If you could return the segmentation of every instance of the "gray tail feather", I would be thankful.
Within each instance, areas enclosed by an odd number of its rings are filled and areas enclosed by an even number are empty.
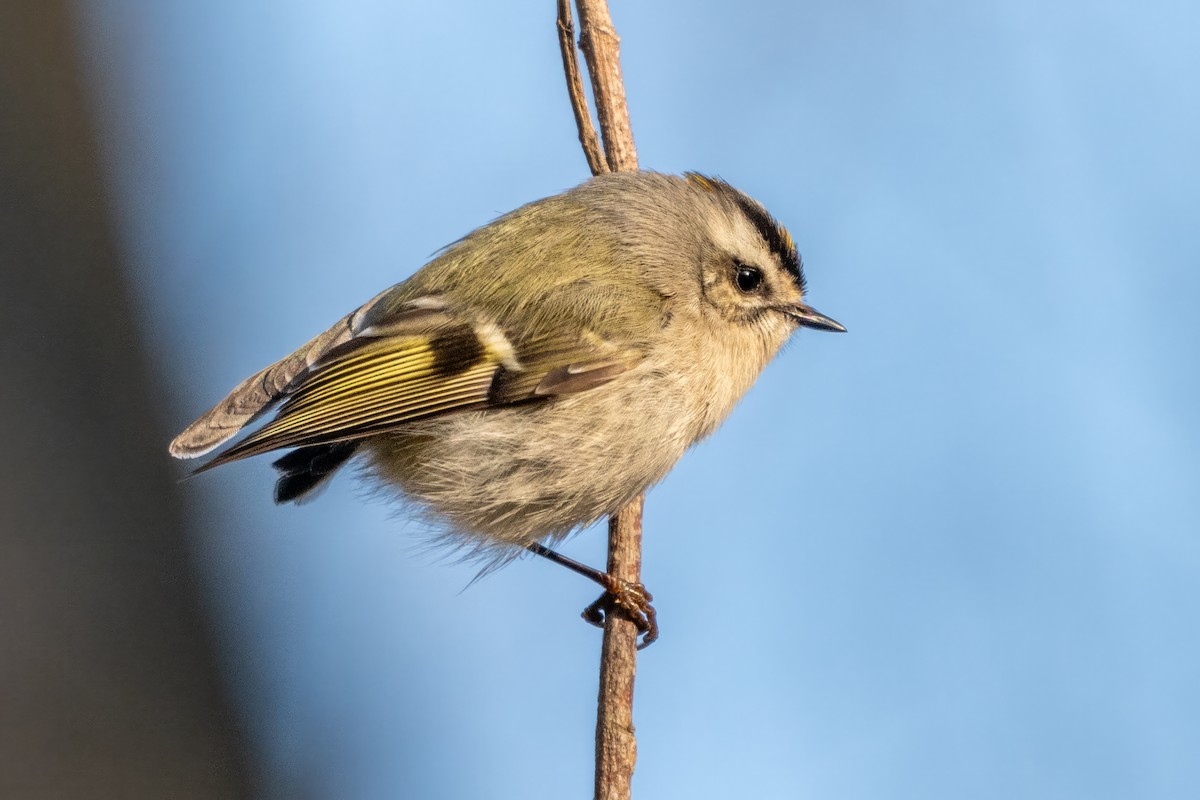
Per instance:
[[[281,473],[275,487],[274,499],[277,504],[301,500],[324,482],[353,456],[359,441],[342,442],[301,447],[290,452],[274,462],[273,467]]]

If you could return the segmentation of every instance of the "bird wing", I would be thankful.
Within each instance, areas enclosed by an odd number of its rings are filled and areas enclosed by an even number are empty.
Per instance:
[[[489,321],[448,306],[442,298],[426,296],[409,301],[396,310],[363,316],[358,331],[325,349],[276,391],[267,404],[282,400],[274,419],[205,465],[202,470],[271,450],[355,440],[397,429],[412,421],[457,411],[495,407],[585,391],[613,380],[641,360],[641,352],[585,332],[579,336],[529,335],[519,331],[505,331]],[[288,373],[277,365],[259,375],[278,373],[277,384]],[[209,427],[223,432],[237,422],[234,418]],[[232,404],[233,395],[209,415]],[[266,384],[255,379],[250,388]],[[300,351],[279,364],[296,359]]]
[[[333,349],[352,339],[364,326],[364,319],[393,288],[381,293],[285,358],[249,377],[232,390],[224,399],[180,433],[170,444],[169,453],[176,458],[194,458],[207,454],[271,408],[296,380]]]

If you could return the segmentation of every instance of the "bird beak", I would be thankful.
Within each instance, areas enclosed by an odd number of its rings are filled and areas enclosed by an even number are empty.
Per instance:
[[[846,328],[837,322],[804,304],[796,304],[785,309],[784,313],[796,321],[800,326],[828,332],[846,332]]]

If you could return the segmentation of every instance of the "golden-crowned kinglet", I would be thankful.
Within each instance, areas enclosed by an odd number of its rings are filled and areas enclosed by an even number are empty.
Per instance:
[[[597,176],[570,191],[525,205],[453,243],[411,278],[381,293],[291,355],[246,380],[170,443],[171,455],[190,459],[212,451],[277,403],[275,417],[202,468],[282,448],[294,448],[273,464],[280,473],[274,497],[280,503],[303,498],[353,457],[361,457],[374,480],[393,487],[459,545],[495,564],[557,539],[618,510],[665,475],[690,446],[713,431],[797,327],[842,332],[842,326],[806,305],[804,272],[790,235],[756,202],[722,181],[690,173],[681,178],[646,171]]]

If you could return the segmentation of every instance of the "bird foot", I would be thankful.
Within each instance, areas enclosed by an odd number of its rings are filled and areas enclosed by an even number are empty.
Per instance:
[[[604,627],[606,618],[616,610],[622,611],[635,625],[643,640],[637,646],[640,651],[658,639],[659,632],[656,617],[656,611],[651,604],[653,597],[643,584],[630,582],[618,579],[606,573],[602,573],[602,585],[605,589],[604,593],[585,609],[581,615],[585,621],[598,627]]]

